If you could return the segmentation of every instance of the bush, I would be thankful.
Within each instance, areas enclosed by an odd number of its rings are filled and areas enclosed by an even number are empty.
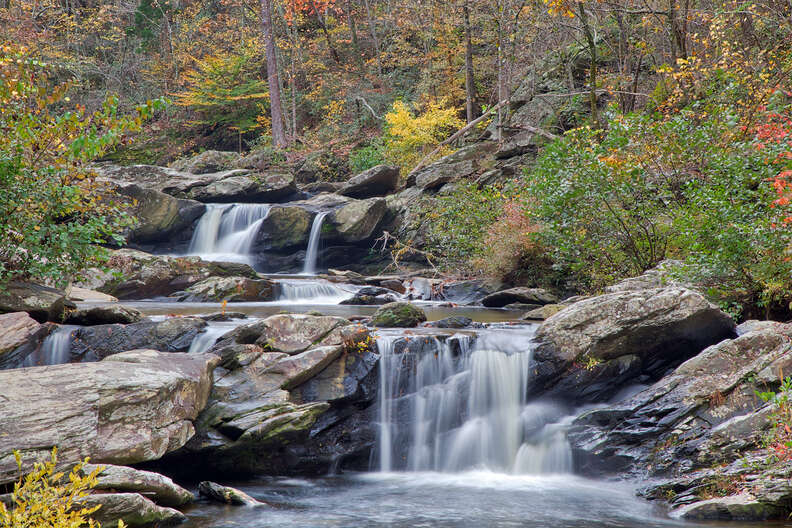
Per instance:
[[[0,283],[8,279],[32,277],[60,284],[67,283],[74,272],[102,261],[107,252],[98,244],[123,242],[119,233],[133,222],[105,187],[99,184],[86,164],[121,142],[124,131],[138,130],[142,121],[165,103],[158,100],[138,108],[135,116],[118,117],[115,98],[108,99],[100,109],[91,113],[80,107],[71,108],[65,94],[68,84],[51,85],[48,81],[48,66],[8,46],[0,46],[0,136]]]
[[[89,459],[77,464],[67,475],[61,472],[56,472],[57,451],[54,447],[49,461],[35,463],[31,472],[21,477],[15,484],[10,507],[0,502],[0,526],[11,528],[78,528],[85,526],[100,528],[100,524],[88,518],[100,507],[84,508],[79,507],[79,500],[89,495],[91,490],[97,483],[97,477],[104,467],[97,468],[89,474],[84,474],[82,469]],[[14,452],[20,472],[22,471],[22,463],[20,453]],[[124,528],[124,522],[118,521],[118,528]]]
[[[384,145],[381,139],[375,138],[370,144],[354,150],[350,153],[349,160],[349,166],[352,173],[356,174],[362,172],[385,162],[384,153]]]

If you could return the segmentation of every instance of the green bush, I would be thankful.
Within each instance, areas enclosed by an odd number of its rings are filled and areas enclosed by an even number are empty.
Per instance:
[[[367,145],[354,150],[349,154],[349,166],[352,173],[355,174],[362,172],[385,162],[384,153],[383,151],[384,147],[382,139],[376,138]]]

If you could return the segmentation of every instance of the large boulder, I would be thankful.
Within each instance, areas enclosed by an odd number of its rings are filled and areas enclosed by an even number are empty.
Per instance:
[[[5,284],[0,294],[0,313],[21,312],[26,312],[34,319],[42,323],[49,321],[59,323],[63,321],[67,313],[75,307],[73,303],[67,299],[65,291],[37,284],[15,281]]]
[[[67,324],[89,326],[95,325],[116,324],[127,324],[140,322],[143,318],[143,314],[139,310],[119,304],[111,304],[107,305],[103,305],[84,307],[78,309],[68,314],[64,322]]]
[[[333,212],[329,219],[331,225],[334,231],[331,236],[344,242],[353,243],[370,239],[373,235],[378,234],[375,230],[383,218],[387,209],[386,202],[383,198],[372,198],[366,200],[352,201]]]
[[[398,186],[399,174],[399,168],[394,166],[382,165],[378,165],[355,176],[346,182],[341,189],[337,191],[339,194],[355,198],[366,198],[385,195],[395,190]]]
[[[297,354],[307,350],[313,346],[341,344],[341,338],[338,332],[333,332],[351,323],[347,320],[341,317],[298,314],[278,314],[252,324],[238,327],[221,338],[212,350],[218,350],[230,343],[247,344],[255,344],[269,351],[280,352],[288,354]]]
[[[40,324],[29,316],[26,312],[13,312],[15,313],[0,314],[0,370],[14,368],[22,364],[25,358],[37,349],[49,331],[47,326]]]
[[[119,520],[131,528],[141,528],[155,526],[173,525],[186,521],[186,516],[177,510],[157,505],[152,501],[137,493],[95,493],[78,499],[76,502],[80,507],[89,508],[100,506],[98,510],[89,516],[103,526],[115,526]]]
[[[212,385],[212,372],[218,361],[217,356],[197,354],[171,354],[148,350],[138,350],[116,355],[97,363],[61,365],[0,372],[0,385],[3,389],[0,401],[0,429],[3,439],[0,445],[0,484],[16,480],[18,471],[13,451],[18,450],[26,467],[39,459],[48,457],[53,446],[58,446],[58,459],[61,464],[73,463],[90,456],[92,462],[124,465],[158,459],[166,453],[182,447],[194,433],[193,421],[205,407]]]
[[[261,302],[275,300],[274,282],[266,279],[252,279],[244,277],[209,277],[189,287],[182,293],[173,294],[181,301],[188,302]]]
[[[543,393],[575,401],[606,399],[617,391],[621,383],[644,374],[655,379],[669,368],[696,354],[708,346],[735,335],[735,325],[732,319],[697,293],[679,287],[612,293],[577,302],[550,317],[541,325],[536,334],[538,344],[534,353],[534,377],[530,391],[535,394]]]
[[[128,324],[119,324],[99,325],[79,328],[72,332],[71,355],[84,361],[97,361],[112,355],[144,347],[150,347],[165,352],[186,352],[195,338],[208,325],[204,320],[196,317],[172,317],[163,321]]]
[[[142,187],[136,183],[131,185],[120,185],[116,187],[116,192],[129,198],[128,212],[140,222],[129,232],[129,241],[137,243],[152,243],[168,241],[188,241],[191,234],[194,222],[205,212],[206,206],[198,201],[177,198],[154,189]]]
[[[290,204],[273,206],[266,217],[262,221],[253,246],[255,251],[282,250],[292,248],[303,248],[307,246],[311,226],[315,214],[303,207]]]
[[[237,174],[213,181],[205,185],[193,187],[185,193],[187,197],[200,202],[223,203],[242,202],[263,203],[280,201],[294,194],[297,190],[293,176],[286,173],[253,173],[249,174]]]
[[[425,312],[420,308],[410,303],[402,302],[395,302],[386,304],[379,308],[372,317],[371,324],[380,327],[401,327],[405,328],[414,327],[427,320]]]
[[[83,272],[78,283],[82,287],[93,289],[123,299],[146,299],[161,296],[167,296],[184,290],[196,283],[213,276],[222,277],[245,277],[255,279],[259,278],[254,269],[245,264],[204,261],[197,257],[171,257],[154,255],[132,249],[121,249],[113,252],[107,265],[113,272],[105,272],[95,269]]]
[[[455,152],[444,157],[414,174],[407,183],[409,187],[414,185],[425,190],[435,190],[448,183],[467,178],[486,168],[486,161],[497,148],[497,142],[479,142],[459,149]]]
[[[236,152],[230,151],[225,151],[207,150],[196,155],[178,160],[170,164],[170,167],[178,171],[196,174],[202,174],[213,173],[233,168],[237,162],[241,159],[241,155]]]
[[[130,467],[107,464],[98,465],[92,464],[85,464],[82,471],[87,474],[97,471],[98,483],[92,488],[97,491],[138,493],[148,498],[159,505],[175,507],[190,503],[194,500],[193,494],[175,483],[170,478],[158,473],[136,469]]]
[[[481,304],[486,307],[502,307],[514,303],[534,304],[541,305],[550,304],[558,302],[558,297],[545,289],[537,288],[515,287],[488,294],[481,300]]]

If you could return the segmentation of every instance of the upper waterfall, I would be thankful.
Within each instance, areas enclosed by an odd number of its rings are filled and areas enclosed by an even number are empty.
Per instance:
[[[208,204],[206,212],[199,220],[189,246],[188,254],[197,255],[207,260],[217,260],[252,264],[252,246],[262,221],[268,216],[271,206],[268,204]]]

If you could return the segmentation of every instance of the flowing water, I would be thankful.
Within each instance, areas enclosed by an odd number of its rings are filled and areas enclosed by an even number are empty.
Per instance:
[[[80,327],[69,325],[62,325],[44,339],[40,348],[28,356],[23,363],[24,367],[36,366],[55,365],[68,363],[70,359],[70,348],[73,337],[71,332]]]
[[[310,275],[316,274],[316,269],[318,256],[319,244],[321,236],[321,230],[325,217],[330,213],[326,212],[320,212],[314,217],[310,233],[308,245],[306,252],[305,260],[303,270],[303,274]]]
[[[205,260],[235,262],[253,265],[252,247],[262,222],[267,216],[271,207],[269,204],[207,204],[207,210],[197,223],[187,254],[199,256]]]

